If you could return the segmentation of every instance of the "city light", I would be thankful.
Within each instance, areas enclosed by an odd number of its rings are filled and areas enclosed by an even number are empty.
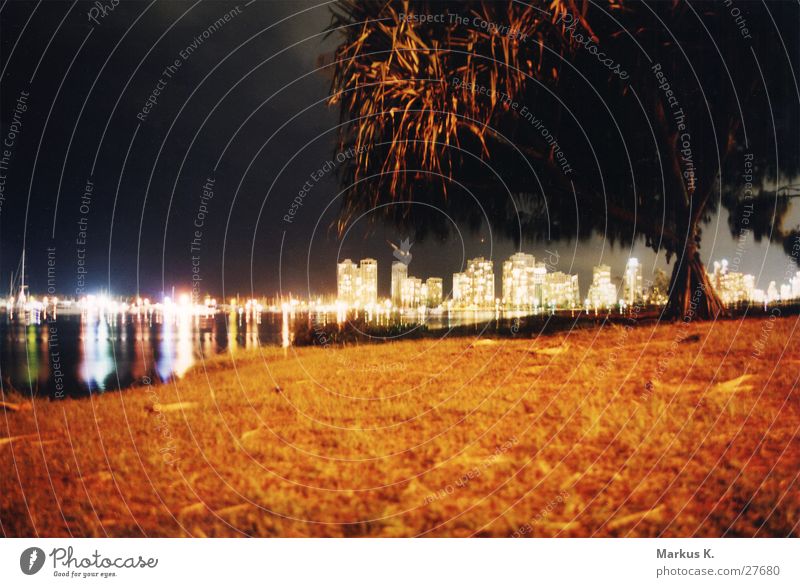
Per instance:
[[[600,265],[593,268],[593,280],[589,289],[586,303],[587,307],[595,310],[602,309],[609,309],[617,304],[617,289],[611,281],[611,268],[607,265]]]
[[[574,310],[582,307],[587,311],[618,309],[623,311],[644,303],[655,307],[667,303],[667,278],[663,271],[662,284],[657,287],[650,281],[645,289],[642,263],[636,258],[628,258],[622,275],[615,278],[609,265],[601,264],[593,268],[592,281],[582,303],[577,276],[550,270],[546,263],[537,261],[533,254],[518,251],[502,263],[501,296],[496,298],[493,260],[478,257],[468,260],[464,271],[453,273],[450,294],[446,295],[443,279],[438,277],[419,278],[408,274],[408,264],[395,260],[391,266],[390,298],[378,297],[379,267],[377,260],[366,257],[357,264],[347,259],[337,265],[337,296],[327,299],[321,296],[305,299],[290,295],[280,298],[277,303],[263,299],[230,297],[226,306],[207,294],[197,302],[188,290],[162,296],[161,302],[152,303],[149,297],[117,297],[107,292],[89,294],[76,298],[45,296],[16,292],[0,302],[10,316],[17,312],[36,324],[51,315],[77,313],[91,319],[130,315],[142,318],[156,315],[177,322],[184,317],[207,318],[221,312],[231,312],[258,322],[263,312],[295,314],[309,312],[335,315],[340,324],[353,312],[363,312],[368,320],[413,315],[424,320],[426,316],[469,311],[504,311],[537,314],[543,311]],[[708,277],[726,308],[746,304],[769,305],[791,303],[800,300],[800,271],[794,271],[787,283],[769,282],[766,288],[757,288],[755,275],[733,271],[727,260],[712,262]]]

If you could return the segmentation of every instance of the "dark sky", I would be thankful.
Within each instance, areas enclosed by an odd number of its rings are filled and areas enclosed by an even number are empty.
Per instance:
[[[329,55],[338,40],[323,33],[331,18],[325,2],[123,2],[92,23],[88,17],[94,2],[3,2],[0,9],[2,81],[0,107],[2,140],[12,137],[0,218],[0,292],[5,293],[10,274],[17,266],[25,242],[33,291],[46,288],[47,248],[55,247],[57,291],[71,295],[78,284],[80,257],[86,256],[86,292],[102,288],[120,294],[156,295],[163,290],[189,288],[194,266],[202,278],[203,289],[216,295],[327,292],[334,290],[336,259],[377,257],[381,292],[388,293],[391,250],[385,240],[404,236],[361,220],[341,240],[332,228],[338,207],[335,171],[324,172],[318,181],[311,176],[334,157],[338,112],[324,103],[330,87],[329,70],[317,71],[320,55]],[[444,275],[446,289],[466,258],[479,255],[495,258],[496,268],[515,249],[512,243],[495,239],[487,228],[482,234],[466,233],[447,242],[416,242],[410,272],[421,277]],[[579,274],[584,295],[590,281],[592,266],[604,261],[619,275],[631,250],[612,247],[599,235],[588,242],[522,247],[540,257],[558,258],[558,268]],[[762,288],[772,279],[781,281],[788,261],[779,246],[749,242],[740,269],[756,274]],[[723,216],[705,228],[702,253],[705,261],[733,256],[736,247]],[[306,182],[313,184],[290,224],[283,221],[293,198]],[[665,261],[642,245],[632,251],[650,268]],[[161,91],[146,116],[142,113],[153,90]],[[209,33],[215,22],[228,13],[228,22]],[[207,210],[200,229],[195,226],[203,204]],[[88,201],[83,197],[89,180],[94,188]],[[213,178],[213,197],[202,189]],[[197,229],[199,252],[190,250]],[[25,98],[25,113],[17,106]]]

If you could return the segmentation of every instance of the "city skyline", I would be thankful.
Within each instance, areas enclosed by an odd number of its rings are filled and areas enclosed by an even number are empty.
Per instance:
[[[536,260],[534,254],[518,251],[502,262],[498,281],[495,274],[494,261],[481,257],[469,258],[463,271],[453,272],[449,294],[445,292],[443,278],[431,275],[423,279],[409,274],[409,261],[394,260],[391,264],[389,301],[395,308],[434,307],[449,301],[449,309],[462,309],[499,307],[509,310],[525,310],[541,308],[565,309],[574,308],[600,309],[647,304],[664,305],[667,300],[668,277],[660,269],[649,279],[644,278],[642,265],[638,258],[630,256],[621,275],[615,277],[609,265],[601,264],[593,267],[593,278],[585,296],[581,295],[578,276],[558,271],[548,271],[548,263]],[[788,283],[771,281],[766,289],[755,288],[755,276],[730,270],[728,260],[714,261],[708,274],[726,306],[743,302],[768,303],[800,299],[800,270],[787,271]],[[364,258],[357,265],[348,258],[337,265],[337,301],[359,308],[378,303],[379,264],[374,258]],[[368,284],[370,294],[359,293],[362,284]],[[361,277],[364,265],[369,268],[369,279]]]
[[[579,285],[579,276],[558,271],[544,261],[537,261],[532,253],[517,251],[502,262],[496,277],[493,260],[480,257],[468,259],[463,271],[453,272],[449,290],[441,276],[417,277],[409,274],[409,262],[392,260],[389,279],[388,296],[383,297],[385,281],[381,279],[378,260],[369,256],[356,263],[349,258],[337,263],[335,292],[316,292],[304,299],[309,301],[332,296],[351,307],[363,307],[384,298],[398,308],[424,305],[434,307],[451,299],[454,308],[498,306],[507,309],[521,310],[552,305],[556,308],[576,307],[595,308],[610,308],[624,303],[628,307],[643,303],[665,304],[669,282],[668,275],[658,267],[648,280],[643,277],[643,267],[638,258],[630,257],[621,273],[615,274],[609,265],[602,264],[592,267],[592,278],[584,296]],[[755,275],[735,270],[727,259],[711,262],[707,272],[711,282],[726,305],[748,302],[767,303],[800,299],[800,270],[790,262],[784,275],[786,281],[770,280],[766,287],[758,288]],[[21,284],[19,268],[9,286],[9,296],[0,298],[9,307],[20,300],[54,299],[69,300],[114,296],[119,299],[145,298],[104,290],[88,291],[79,296],[64,295],[49,287],[45,292],[31,290],[27,282]],[[161,294],[164,300],[176,300],[178,296],[190,296],[193,303],[216,298],[212,293],[190,288],[173,288]],[[279,292],[258,292],[246,299],[284,298]],[[303,299],[291,294],[291,299]],[[240,299],[238,292],[233,298]]]

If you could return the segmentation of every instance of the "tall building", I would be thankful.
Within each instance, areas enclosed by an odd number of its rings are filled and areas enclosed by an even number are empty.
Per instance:
[[[577,276],[558,272],[548,273],[546,263],[536,263],[533,255],[519,252],[512,255],[503,265],[503,272],[502,283],[503,290],[502,301],[504,306],[509,309],[521,310],[548,307],[552,309],[561,308],[574,308],[580,306],[580,295]]]
[[[360,268],[361,284],[360,299],[361,305],[376,305],[378,298],[378,271],[377,260],[370,258],[360,260]]]
[[[442,278],[429,278],[423,283],[421,279],[408,275],[408,264],[396,260],[392,264],[391,283],[391,297],[392,303],[395,307],[412,308],[417,308],[424,305],[435,307],[440,305],[442,300]]]
[[[452,295],[454,304],[460,307],[469,305],[469,300],[472,300],[471,285],[471,280],[466,272],[453,273],[453,280]]]
[[[617,301],[617,289],[611,281],[611,273],[609,265],[601,265],[593,267],[593,280],[587,294],[588,306],[592,308],[610,308],[616,305]]]
[[[338,301],[351,305],[355,305],[357,285],[357,267],[350,259],[346,259],[337,265],[337,297]]]
[[[727,259],[720,262],[713,262],[713,272],[709,274],[709,278],[714,288],[725,306],[750,301],[758,301],[756,297],[755,281],[755,277],[752,275],[729,271]]]
[[[577,275],[569,275],[562,272],[554,272],[546,274],[543,286],[542,305],[554,309],[568,309],[579,307],[580,303],[580,295]]]
[[[486,309],[495,307],[495,292],[493,262],[482,257],[478,257],[468,261],[466,272],[453,274],[453,299],[456,306],[464,308]]]
[[[403,280],[401,290],[401,306],[408,308],[418,308],[421,304],[421,294],[422,284],[421,279],[414,277],[408,277]]]
[[[356,306],[361,307],[377,303],[377,260],[368,258],[361,260],[359,267],[348,258],[337,265],[337,300],[350,306]]]
[[[427,302],[428,307],[435,308],[442,304],[443,296],[443,282],[442,278],[434,277],[430,277],[425,282]]]
[[[637,258],[629,258],[625,271],[623,287],[623,295],[625,302],[629,307],[643,302],[643,288],[642,267]]]
[[[503,263],[502,272],[502,302],[505,307],[511,309],[522,309],[531,308],[536,305],[534,301],[538,299],[535,293],[535,278],[534,274],[536,266],[534,255],[518,252],[513,255]]]
[[[482,257],[469,260],[467,272],[471,279],[473,292],[473,305],[480,308],[487,308],[494,307],[496,299],[495,290],[493,262]]]
[[[391,300],[393,305],[397,307],[402,306],[402,288],[403,282],[408,275],[408,267],[406,264],[399,261],[393,261],[391,268]]]

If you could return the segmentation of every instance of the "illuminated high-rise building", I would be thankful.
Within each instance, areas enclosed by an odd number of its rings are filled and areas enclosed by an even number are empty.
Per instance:
[[[493,264],[492,260],[487,260],[482,257],[469,260],[467,271],[472,281],[473,296],[473,305],[479,308],[485,308],[494,307],[496,301]]]
[[[427,306],[432,308],[436,308],[442,304],[443,296],[443,282],[442,278],[434,277],[430,277],[425,282]]]
[[[724,259],[720,262],[715,261],[712,265],[713,269],[708,275],[711,282],[723,303],[727,306],[739,303],[751,302],[757,304],[768,304],[800,299],[800,271],[790,278],[788,283],[778,284],[774,281],[770,282],[766,290],[757,288],[754,275],[730,271],[728,262]]]
[[[391,268],[391,300],[393,305],[397,307],[402,306],[402,286],[403,282],[408,276],[408,265],[399,261],[393,261]]]
[[[720,262],[713,262],[713,272],[708,275],[713,287],[724,305],[728,306],[739,303],[754,301],[761,295],[756,295],[755,282],[755,276],[748,274],[746,275],[738,272],[730,271],[727,259]]]
[[[453,299],[455,306],[463,308],[482,309],[493,308],[495,304],[495,292],[493,266],[493,262],[482,257],[468,260],[466,271],[453,274]]]
[[[534,274],[536,265],[534,255],[518,252],[513,255],[503,263],[502,286],[502,302],[505,307],[511,309],[525,309],[535,307],[537,298],[535,291],[535,279]]]
[[[357,284],[357,267],[350,259],[346,259],[337,265],[337,297],[338,301],[351,305],[355,305]]]
[[[459,307],[464,307],[469,305],[469,302],[472,298],[471,285],[471,281],[466,272],[453,273],[453,279],[452,296],[454,304]]]
[[[418,308],[421,304],[421,294],[422,284],[421,279],[414,277],[407,277],[402,281],[401,292],[401,305],[406,308]]]
[[[643,285],[642,268],[637,258],[629,258],[626,266],[624,278],[623,297],[625,302],[629,307],[642,302],[643,298]]]
[[[590,308],[611,308],[617,304],[617,289],[611,280],[611,273],[609,265],[600,265],[593,268],[593,280],[587,294],[588,304]]]
[[[349,259],[345,260],[337,265],[337,300],[351,306],[363,307],[368,305],[377,303],[377,261],[373,259],[363,259],[358,266]]]
[[[378,297],[378,271],[377,260],[370,258],[360,260],[359,270],[361,279],[361,288],[358,293],[359,302],[361,306],[372,305],[376,305]]]
[[[542,302],[542,306],[553,309],[570,309],[580,306],[580,295],[577,275],[569,275],[562,272],[554,272],[545,274],[545,280],[543,285]]]

